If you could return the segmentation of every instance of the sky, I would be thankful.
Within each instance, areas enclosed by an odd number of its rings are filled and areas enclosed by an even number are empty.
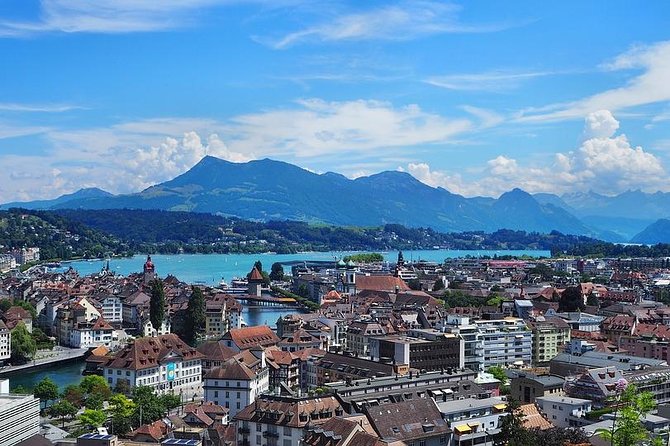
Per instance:
[[[628,190],[670,191],[670,1],[631,2],[622,0],[542,2],[532,1],[349,1],[271,0],[1,0],[0,5],[0,202],[52,198],[86,187],[98,187],[113,193],[132,193],[185,172],[207,154],[238,163],[266,157],[289,162],[318,173],[333,171],[354,178],[388,170],[404,170],[427,184],[467,196],[496,196],[517,186],[531,193],[574,193],[591,191],[611,195]]]

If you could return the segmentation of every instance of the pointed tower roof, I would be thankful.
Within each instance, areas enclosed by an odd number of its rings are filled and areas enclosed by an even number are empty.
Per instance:
[[[255,266],[254,266],[251,271],[248,279],[250,282],[253,281],[263,281],[263,277],[262,275]]]

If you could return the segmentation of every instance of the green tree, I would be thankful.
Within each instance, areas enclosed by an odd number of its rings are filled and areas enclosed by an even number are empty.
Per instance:
[[[110,405],[109,410],[112,420],[113,434],[124,434],[132,429],[131,421],[137,405],[123,394],[114,394],[109,401]]]
[[[499,380],[503,384],[507,383],[508,379],[508,378],[503,367],[498,365],[499,366],[493,366],[489,367],[486,371],[492,375],[495,379]]]
[[[11,390],[10,393],[15,394],[19,394],[24,395],[32,393],[28,390],[28,389],[21,385],[18,385]]]
[[[78,413],[78,408],[69,401],[64,399],[62,399],[55,403],[50,407],[48,411],[51,416],[56,418],[60,418],[62,423],[63,428],[65,423],[66,418],[70,419],[74,417]]]
[[[88,398],[99,396],[101,401],[103,401],[111,397],[112,393],[111,389],[103,377],[98,375],[88,375],[83,378],[79,386],[86,395],[87,405],[88,408]]]
[[[69,385],[62,391],[62,398],[66,400],[75,406],[75,407],[80,408],[83,406],[84,397],[84,393],[81,388],[77,385]]]
[[[581,310],[581,311],[585,310],[584,301],[581,292],[581,287],[567,287],[563,292],[560,297],[559,302],[559,312],[571,312]]]
[[[41,381],[37,383],[34,389],[33,393],[35,397],[40,399],[41,403],[44,403],[45,408],[48,402],[56,399],[59,397],[59,390],[57,384],[48,377],[44,377]]]
[[[501,418],[500,423],[500,433],[496,436],[494,444],[497,446],[535,446],[533,436],[531,432],[523,426],[525,416],[519,407],[519,403],[513,399],[508,399],[508,406],[507,408],[508,414]]]
[[[615,421],[611,430],[598,430],[597,433],[603,438],[615,446],[632,446],[642,444],[650,439],[650,434],[640,421],[655,408],[656,404],[652,392],[638,392],[635,385],[628,385],[622,393],[618,402],[619,407],[615,414]]]
[[[154,279],[151,283],[150,313],[150,320],[154,329],[159,330],[164,320],[166,311],[165,294],[162,280],[158,279]]]
[[[184,320],[184,331],[183,329],[184,340],[189,344],[194,345],[200,334],[204,333],[206,320],[206,305],[204,296],[201,289],[194,286],[187,305],[186,316]]]
[[[284,276],[284,272],[283,265],[278,262],[274,262],[271,267],[271,271],[269,275],[269,278],[274,281],[279,281],[283,280]]]
[[[137,425],[149,423],[157,420],[161,418],[165,415],[166,409],[151,387],[142,386],[134,387],[132,399],[136,405],[135,411],[133,414],[133,424]]]
[[[114,389],[114,392],[119,393],[125,395],[130,395],[132,390],[129,381],[124,379],[119,379],[121,380],[117,380],[117,383]]]
[[[24,323],[21,320],[11,332],[11,359],[13,364],[24,364],[32,359],[36,351],[36,342],[28,331]]]
[[[86,409],[95,410],[102,410],[104,403],[104,399],[102,395],[98,393],[91,393],[86,398],[85,405]]]
[[[296,294],[301,297],[306,299],[309,298],[309,290],[307,286],[303,283],[304,284],[300,284],[297,290],[297,292]]]
[[[167,411],[180,407],[181,403],[181,399],[179,395],[173,394],[164,394],[159,396],[159,400],[161,404],[165,409]]]
[[[92,429],[96,429],[104,424],[108,416],[101,410],[97,410],[85,409],[82,414],[79,415],[79,420],[81,424]]]
[[[439,279],[436,279],[433,285],[433,291],[438,291],[444,289],[444,283],[442,279],[441,278],[437,278]]]
[[[422,289],[422,285],[420,280],[418,279],[411,279],[407,281],[407,285],[408,285],[410,289],[417,291],[421,291]]]

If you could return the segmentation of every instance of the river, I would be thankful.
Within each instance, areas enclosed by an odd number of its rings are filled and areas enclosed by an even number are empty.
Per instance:
[[[85,363],[83,359],[78,361],[55,364],[45,368],[20,371],[13,373],[9,373],[1,377],[9,379],[11,389],[21,386],[28,390],[32,390],[37,383],[47,376],[55,382],[61,391],[67,386],[71,384],[78,384],[82,378],[82,373],[85,367]]]

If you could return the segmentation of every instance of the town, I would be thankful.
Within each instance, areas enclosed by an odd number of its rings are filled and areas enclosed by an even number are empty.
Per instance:
[[[202,446],[251,445],[496,445],[513,434],[536,441],[607,444],[606,434],[624,426],[624,411],[631,409],[643,437],[668,443],[670,427],[670,368],[667,361],[670,325],[670,258],[590,259],[538,259],[454,258],[440,263],[405,260],[401,251],[394,263],[381,263],[379,254],[359,254],[335,261],[274,263],[268,272],[258,260],[243,279],[216,287],[185,283],[147,257],[142,271],[124,277],[106,268],[83,277],[76,270],[36,265],[22,272],[14,266],[39,260],[39,249],[25,249],[3,256],[8,266],[0,287],[0,424],[11,427],[0,431],[0,445],[54,444],[92,446],[147,444]],[[30,389],[12,386],[12,378],[23,372],[75,361],[86,363],[81,381],[61,389],[48,376]],[[270,325],[247,325],[243,306],[283,308],[287,313]],[[641,395],[649,399],[648,404],[633,404]]]

